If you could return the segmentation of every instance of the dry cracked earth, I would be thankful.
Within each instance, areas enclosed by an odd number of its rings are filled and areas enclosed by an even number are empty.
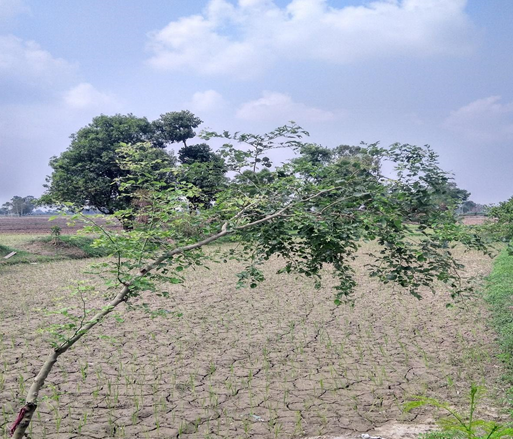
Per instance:
[[[450,296],[441,287],[435,296],[428,292],[420,302],[399,289],[369,281],[363,270],[365,256],[357,265],[358,285],[354,305],[334,306],[332,284],[328,278],[318,291],[310,280],[275,274],[278,265],[275,260],[266,266],[266,280],[256,289],[235,289],[237,265],[213,265],[211,270],[191,271],[186,284],[165,286],[171,297],[167,299],[148,294],[140,300],[153,309],[161,308],[170,311],[169,316],[152,319],[140,309],[119,311],[120,323],[112,317],[61,358],[48,380],[30,434],[31,438],[284,438],[322,436],[359,437],[360,433],[380,431],[393,436],[393,425],[430,423],[438,415],[427,407],[405,415],[401,405],[414,395],[429,395],[462,407],[471,382],[485,385],[489,389],[481,406],[482,416],[500,417],[503,394],[498,379],[501,373],[492,331],[487,325],[487,310],[479,298],[468,299],[454,308],[445,308]],[[47,334],[39,329],[59,319],[47,311],[80,305],[79,299],[69,297],[67,286],[89,276],[83,272],[90,262],[83,260],[3,267],[0,276],[0,422],[4,438],[21,405],[21,401],[48,352]],[[480,279],[491,269],[491,259],[475,253],[462,255],[467,266],[464,276]],[[104,304],[102,296],[89,298],[98,309]]]

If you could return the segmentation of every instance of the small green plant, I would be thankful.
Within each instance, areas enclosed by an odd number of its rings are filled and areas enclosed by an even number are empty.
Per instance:
[[[419,437],[419,439],[492,439],[510,438],[513,437],[513,428],[507,425],[503,425],[496,422],[477,419],[474,416],[478,403],[478,401],[483,392],[483,388],[472,384],[469,394],[469,415],[460,413],[454,409],[446,402],[440,402],[438,399],[421,396],[416,396],[414,400],[407,402],[404,406],[404,411],[408,412],[416,408],[428,405],[442,410],[448,413],[448,416],[439,420],[438,423],[443,432],[435,432]]]
[[[62,230],[60,226],[56,225],[51,227],[51,231],[50,232],[52,240],[52,242],[55,246],[60,240],[61,232]]]
[[[446,432],[434,431],[435,432],[424,433],[418,436],[418,439],[457,439],[458,437],[462,437],[454,433],[450,432]]]

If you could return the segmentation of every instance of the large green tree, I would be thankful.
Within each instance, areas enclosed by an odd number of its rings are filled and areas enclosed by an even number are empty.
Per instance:
[[[159,162],[161,167],[167,168],[175,164],[175,158],[162,149],[172,143],[181,142],[185,143],[186,139],[194,137],[195,133],[193,129],[202,122],[188,111],[164,113],[157,121],[150,122],[145,118],[140,118],[131,114],[110,116],[102,115],[94,118],[92,122],[71,136],[71,144],[60,156],[51,158],[50,165],[53,170],[51,176],[47,177],[46,192],[41,199],[43,203],[52,204],[67,202],[80,206],[94,207],[103,213],[110,214],[127,207],[131,201],[130,193],[121,193],[119,187],[119,179],[129,176],[129,171],[120,167],[118,149],[123,144],[137,144],[148,141],[153,147],[147,153],[156,167]]]

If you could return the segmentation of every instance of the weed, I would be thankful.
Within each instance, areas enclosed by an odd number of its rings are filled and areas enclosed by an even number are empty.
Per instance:
[[[472,384],[469,393],[469,409],[468,414],[461,413],[451,407],[448,403],[440,401],[434,398],[419,396],[404,405],[404,411],[408,412],[416,408],[427,405],[435,407],[448,413],[448,416],[439,420],[438,423],[442,430],[442,434],[449,434],[451,438],[478,439],[498,439],[513,436],[513,428],[496,422],[477,419],[474,416],[478,403],[478,401],[483,392],[481,387]],[[435,439],[430,436],[428,439]]]

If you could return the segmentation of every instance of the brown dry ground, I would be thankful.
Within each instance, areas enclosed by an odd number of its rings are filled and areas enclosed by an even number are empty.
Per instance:
[[[401,404],[414,394],[424,394],[449,401],[457,407],[463,406],[471,381],[486,385],[488,393],[481,407],[485,417],[499,417],[504,394],[498,380],[501,373],[492,331],[487,327],[487,311],[480,298],[468,299],[462,306],[447,309],[448,295],[441,287],[435,296],[427,293],[421,302],[396,289],[369,281],[363,273],[364,258],[357,265],[358,286],[354,306],[334,306],[332,283],[328,279],[319,291],[309,279],[274,274],[279,264],[274,260],[266,266],[266,280],[256,289],[235,289],[235,273],[241,268],[232,263],[192,272],[186,284],[165,287],[171,296],[168,300],[147,294],[141,301],[152,307],[182,312],[184,316],[152,319],[140,310],[120,311],[125,323],[117,323],[112,317],[60,359],[49,379],[29,437],[34,438],[284,438],[361,433],[392,423],[425,422],[436,416],[431,409],[422,409],[408,415],[402,413]],[[48,354],[48,346],[38,328],[57,320],[43,311],[81,304],[76,298],[70,299],[65,287],[89,276],[82,273],[91,261],[80,260],[2,267],[0,279],[0,427],[10,425],[31,380]],[[463,255],[468,268],[465,275],[481,278],[491,270],[491,260],[475,253]],[[103,297],[92,298],[97,308],[104,304]]]
[[[82,228],[84,224],[79,221],[73,225],[69,224],[69,220],[65,217],[58,217],[51,221],[49,221],[50,216],[40,215],[42,216],[32,216],[16,217],[0,216],[0,234],[26,234],[30,235],[37,234],[49,235],[52,227],[57,226],[61,227],[61,234],[71,234]],[[106,224],[104,220],[99,219],[98,221],[102,224]]]
[[[481,225],[490,220],[491,219],[485,216],[466,216],[461,219],[463,224],[468,225]]]

